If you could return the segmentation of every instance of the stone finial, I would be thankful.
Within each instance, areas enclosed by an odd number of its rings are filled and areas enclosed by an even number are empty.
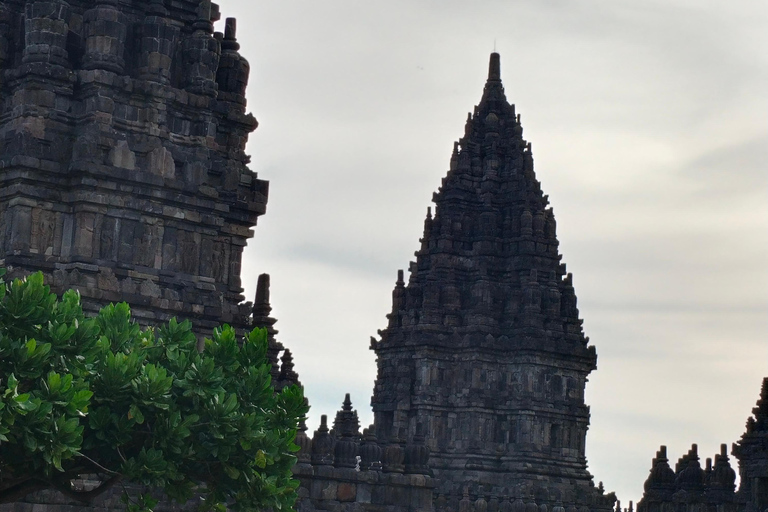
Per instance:
[[[382,460],[382,468],[384,472],[393,473],[404,473],[404,464],[405,453],[397,434],[393,434],[383,451]]]
[[[327,424],[327,416],[322,414],[320,427],[315,432],[312,441],[312,452],[311,461],[313,465],[333,465],[334,440],[330,434]]]
[[[533,494],[531,493],[528,497],[527,503],[525,505],[525,512],[538,512],[538,506],[535,501]]]
[[[335,417],[333,429],[334,434],[338,437],[350,437],[356,439],[360,437],[359,427],[360,427],[359,419],[357,413],[352,406],[350,394],[346,393],[341,409],[337,413]]]
[[[253,307],[253,314],[252,327],[266,328],[271,337],[279,332],[273,328],[276,320],[270,316],[272,310],[270,302],[270,275],[265,273],[258,276],[257,287]]]
[[[698,448],[697,444],[693,444],[687,455],[684,456],[679,463],[680,470],[677,475],[676,484],[681,488],[689,492],[694,491],[700,491],[704,485],[705,474],[700,464],[700,459],[698,455]]]
[[[183,68],[184,72],[183,79],[184,88],[194,94],[212,97],[217,96],[218,86],[215,80],[221,54],[220,42],[212,36],[214,31],[211,19],[211,0],[202,0],[199,5],[197,19],[193,25],[194,32],[189,37],[185,38],[182,44]]]
[[[365,470],[380,471],[382,468],[381,457],[382,459],[382,450],[378,443],[375,433],[375,427],[372,425],[363,430],[363,438],[359,449],[359,453],[361,458],[361,470]]]
[[[294,370],[293,356],[290,349],[285,349],[281,358],[280,372],[277,380],[281,388],[292,385],[301,385],[298,374]]]
[[[298,464],[310,464],[312,455],[312,439],[306,435],[307,428],[305,420],[303,418],[300,422],[296,437],[295,443],[300,448],[296,455]]]
[[[197,18],[193,26],[194,30],[201,30],[208,34],[213,34],[213,25],[211,19],[211,15],[212,9],[211,0],[201,0],[198,6],[197,13]]]
[[[671,492],[673,490],[676,476],[672,470],[668,463],[666,446],[662,445],[656,455],[652,462],[652,467],[649,475],[644,485],[645,491],[655,490],[656,491],[667,491]]]
[[[270,316],[271,311],[270,296],[270,275],[265,273],[258,276],[255,298],[252,310],[252,317],[251,324],[253,328],[263,328],[267,330],[268,336],[268,341],[267,358],[272,367],[270,372],[273,382],[278,383],[280,379],[280,369],[278,365],[278,360],[279,354],[283,347],[280,343],[275,340],[275,335],[279,332],[273,327],[277,320]],[[292,365],[292,356],[290,356],[290,364]]]
[[[256,293],[254,303],[254,315],[258,310],[260,314],[268,315],[271,311],[270,298],[270,275],[265,273],[258,276]]]
[[[405,292],[404,273],[402,269],[399,269],[397,275],[397,281],[392,293],[392,298],[393,304],[392,313],[390,317],[390,324],[399,326],[401,322],[400,311],[405,307]]]
[[[500,504],[499,505],[499,512],[512,512],[512,504],[508,495],[504,495],[502,500]]]
[[[459,505],[458,512],[472,512],[472,503],[469,497],[469,492],[468,487],[465,486],[462,499],[459,501]]]
[[[525,504],[520,495],[521,493],[518,489],[515,494],[516,494],[515,499],[512,503],[511,508],[511,512],[525,512]]]
[[[454,171],[458,168],[459,156],[459,142],[455,140],[449,166],[450,171]]]
[[[237,41],[236,18],[226,18],[225,31],[221,39],[221,57],[216,74],[216,80],[220,92],[229,93],[221,98],[238,105],[237,110],[244,112],[245,106],[245,94],[250,72],[250,67],[246,59],[239,54],[240,45]]]
[[[352,408],[350,394],[346,393],[342,408],[337,414],[334,423],[334,430],[338,439],[337,440],[334,451],[336,467],[356,467],[358,454],[359,422],[356,411]]]
[[[488,507],[488,503],[482,495],[479,495],[477,499],[474,503],[474,504],[473,508],[474,512],[487,512]]]
[[[728,493],[733,493],[735,490],[735,484],[736,474],[730,464],[726,444],[721,444],[720,454],[716,455],[714,467],[712,468],[709,482],[711,486],[716,489],[722,490]]]
[[[497,495],[493,493],[492,492],[488,501],[488,512],[499,512],[499,507],[500,505],[499,500]]]
[[[230,17],[226,18],[225,25],[225,30],[223,39],[222,50],[225,51],[237,51],[240,49],[240,45],[237,41],[236,32],[237,34],[237,22],[236,18]]]
[[[752,411],[754,418],[754,423],[752,431],[756,431],[763,432],[768,431],[768,377],[763,379],[760,397]]]
[[[489,69],[488,80],[500,80],[500,55],[495,52],[490,54]]]

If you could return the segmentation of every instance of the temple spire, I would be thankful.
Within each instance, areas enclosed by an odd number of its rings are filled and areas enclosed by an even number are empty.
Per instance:
[[[257,283],[257,289],[253,306],[252,327],[266,328],[272,339],[278,331],[273,327],[277,320],[270,316],[271,311],[270,296],[270,277],[267,273],[259,275]]]
[[[497,52],[493,52],[490,56],[489,69],[488,80],[490,81],[492,80],[499,81],[501,80],[500,73],[500,56]]]
[[[482,113],[482,119],[484,119],[488,112],[494,112],[498,115],[510,116],[514,117],[514,108],[508,102],[505,95],[500,72],[500,53],[494,52],[490,55],[488,76],[480,103],[476,108],[474,113],[473,118]]]

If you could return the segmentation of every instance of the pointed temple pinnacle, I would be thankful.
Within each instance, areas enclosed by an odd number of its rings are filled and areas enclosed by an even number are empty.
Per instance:
[[[490,56],[489,69],[488,80],[500,80],[500,55],[494,51]]]
[[[256,293],[254,306],[267,306],[271,311],[270,302],[270,277],[267,273],[259,275],[257,283],[257,289]]]

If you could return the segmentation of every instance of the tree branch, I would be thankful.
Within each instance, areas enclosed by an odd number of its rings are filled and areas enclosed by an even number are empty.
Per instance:
[[[78,455],[84,458],[89,461],[92,465],[105,472],[112,475],[119,475],[119,473],[115,471],[108,469],[101,465],[97,462],[84,454],[81,452],[77,452]]]
[[[0,490],[0,504],[15,502],[34,492],[48,488],[50,485],[46,482],[31,477],[20,482]]]

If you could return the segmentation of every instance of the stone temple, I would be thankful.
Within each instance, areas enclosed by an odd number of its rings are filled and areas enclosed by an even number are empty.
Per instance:
[[[235,19],[227,19],[224,33],[213,32],[220,8],[208,0],[3,0],[0,4],[0,264],[16,277],[41,269],[54,290],[78,289],[89,312],[113,301],[128,301],[137,320],[147,326],[173,318],[192,319],[200,337],[224,321],[243,331],[253,325],[269,329],[275,387],[299,383],[290,351],[277,342],[269,297],[269,275],[260,276],[254,305],[244,301],[240,277],[242,251],[267,203],[268,185],[249,169],[244,145],[258,123],[246,110],[245,90],[250,66],[239,53]],[[300,448],[294,472],[300,483],[298,511],[361,512],[623,512],[613,493],[605,493],[586,469],[585,442],[590,416],[583,397],[588,375],[596,368],[596,351],[582,331],[572,280],[559,253],[554,215],[534,173],[531,145],[523,139],[519,115],[505,97],[498,54],[493,53],[481,101],[469,117],[424,225],[424,234],[407,278],[399,271],[387,325],[371,343],[379,364],[372,400],[374,424],[363,430],[348,395],[331,423],[325,415],[312,437],[303,425],[295,439]],[[762,512],[768,509],[768,378],[744,435],[732,448],[741,480],[738,488],[726,447],[702,468],[695,445],[672,469],[664,446],[655,456],[638,512]],[[116,494],[106,493],[93,503],[81,504],[50,490],[0,507],[0,512],[68,512],[124,509]],[[157,512],[187,508],[162,501]]]
[[[467,120],[464,135],[455,145],[448,173],[434,197],[435,213],[428,212],[421,242],[406,285],[401,272],[395,288],[389,324],[372,343],[378,359],[378,372],[372,401],[377,431],[411,437],[422,429],[431,451],[430,464],[444,491],[456,494],[469,482],[497,495],[518,486],[535,495],[537,501],[553,505],[558,500],[603,508],[611,504],[596,503],[599,495],[586,468],[585,441],[590,411],[583,399],[588,374],[596,368],[596,352],[582,332],[571,275],[567,273],[558,249],[555,217],[534,173],[531,144],[525,141],[519,115],[506,98],[500,76],[499,54],[493,53],[482,99]]]

